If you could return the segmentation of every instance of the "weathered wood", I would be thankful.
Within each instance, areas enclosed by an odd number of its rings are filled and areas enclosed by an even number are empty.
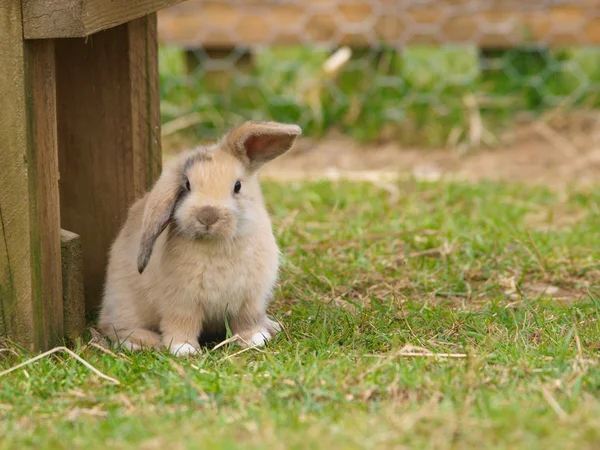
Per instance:
[[[28,349],[46,349],[58,341],[62,331],[62,311],[56,301],[61,299],[60,262],[58,219],[56,124],[54,110],[55,95],[54,84],[54,59],[52,42],[32,42],[24,45],[22,35],[21,6],[18,0],[0,2],[0,109],[0,158],[2,169],[0,179],[0,334],[14,340]]]
[[[128,39],[129,53],[128,72],[130,77],[131,89],[129,100],[132,110],[132,142],[134,161],[133,171],[134,177],[133,192],[137,196],[149,189],[160,174],[162,167],[160,120],[160,100],[158,64],[157,18],[155,14],[143,19],[132,21],[128,26]]]
[[[58,161],[56,107],[56,88],[54,42],[50,40],[34,40],[25,42],[25,69],[28,134],[28,158],[30,203],[31,253],[32,275],[34,277],[32,297],[33,301],[35,328],[37,332],[36,341],[40,348],[49,348],[61,342],[63,335],[63,316],[60,233],[60,214],[58,184]]]
[[[63,294],[64,324],[64,333],[66,338],[73,340],[80,337],[86,326],[84,285],[83,276],[83,254],[80,237],[76,234],[66,230],[61,230],[62,283]]]
[[[359,0],[344,2],[337,0],[295,0],[283,2],[272,0],[255,0],[244,3],[234,0],[190,0],[159,12],[159,37],[162,42],[180,45],[190,48],[262,45],[293,45],[308,43],[361,46],[423,44],[475,43],[482,47],[511,47],[524,44],[539,43],[555,46],[586,44],[600,44],[600,3],[596,0],[481,0],[477,1],[457,0]]]
[[[180,2],[184,0],[129,0],[125,1],[105,0],[23,0],[23,25],[25,39],[37,39],[75,37],[84,37],[102,30],[108,29],[147,15]]]
[[[27,159],[27,140],[23,53],[20,0],[10,0],[0,3],[0,84],[0,158],[2,164],[0,184],[0,334],[15,340],[28,348],[32,348],[34,340],[33,312],[31,299],[32,283],[30,260],[29,209]]]
[[[80,235],[83,247],[86,306],[88,312],[94,312],[99,302],[104,281],[108,250],[124,219],[128,207],[153,184],[161,171],[159,102],[157,63],[156,16],[154,14],[96,34],[86,39],[68,39],[56,41],[58,122],[61,211],[62,227]]]

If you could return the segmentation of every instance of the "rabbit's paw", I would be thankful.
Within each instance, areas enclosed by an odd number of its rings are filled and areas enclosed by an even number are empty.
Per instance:
[[[260,327],[250,331],[240,334],[241,339],[243,340],[239,343],[243,346],[248,347],[263,346],[273,337],[276,332],[271,332],[268,327],[264,327]]]
[[[270,333],[265,329],[261,329],[254,333],[253,334],[250,341],[250,345],[253,346],[262,346],[266,344],[266,343],[271,337]]]
[[[200,353],[200,349],[188,343],[182,343],[178,344],[174,344],[170,347],[170,351],[173,355],[180,356],[185,356]]]

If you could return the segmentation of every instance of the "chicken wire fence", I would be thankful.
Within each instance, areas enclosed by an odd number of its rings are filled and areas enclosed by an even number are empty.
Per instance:
[[[493,143],[496,131],[523,117],[534,117],[550,109],[591,110],[600,106],[600,1],[520,0],[228,0],[222,1],[190,0],[161,12],[158,19],[163,132],[167,136],[178,134],[196,139],[213,138],[231,125],[247,119],[267,119],[300,124],[308,135],[319,136],[335,128],[360,140],[396,139],[418,145],[442,145],[468,141],[476,145]]]

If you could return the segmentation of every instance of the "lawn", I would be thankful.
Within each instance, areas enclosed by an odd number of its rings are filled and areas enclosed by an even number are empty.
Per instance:
[[[66,355],[50,356],[0,378],[0,449],[187,448],[529,448],[591,449],[600,446],[600,371],[598,365],[600,337],[600,293],[597,289],[600,230],[600,190],[568,189],[557,193],[538,187],[491,184],[422,183],[403,180],[398,198],[371,184],[322,183],[304,184],[265,183],[265,193],[283,253],[282,278],[271,310],[286,328],[266,349],[242,351],[232,344],[186,360],[152,352],[137,354],[103,350],[85,340],[73,349],[101,372],[120,381],[119,385],[106,381]],[[33,356],[7,343],[0,353],[0,372]]]

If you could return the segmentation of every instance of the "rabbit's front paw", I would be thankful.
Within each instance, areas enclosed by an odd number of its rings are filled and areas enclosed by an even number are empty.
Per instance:
[[[246,347],[263,346],[272,338],[275,333],[271,333],[266,327],[261,327],[251,331],[245,332],[240,334],[241,340],[240,344]]]
[[[170,347],[170,351],[173,355],[180,356],[192,355],[193,354],[200,353],[200,349],[188,343],[181,343],[179,344],[174,344]]]
[[[271,339],[282,329],[279,323],[272,320],[266,316],[263,316],[253,320],[247,321],[247,316],[241,316],[245,321],[240,323],[240,320],[235,320],[232,324],[231,330],[235,336],[236,333],[239,337],[238,344],[245,347],[263,346]]]
[[[250,342],[250,346],[262,346],[266,344],[266,343],[271,337],[270,333],[265,329],[261,329],[252,334],[252,336]]]

